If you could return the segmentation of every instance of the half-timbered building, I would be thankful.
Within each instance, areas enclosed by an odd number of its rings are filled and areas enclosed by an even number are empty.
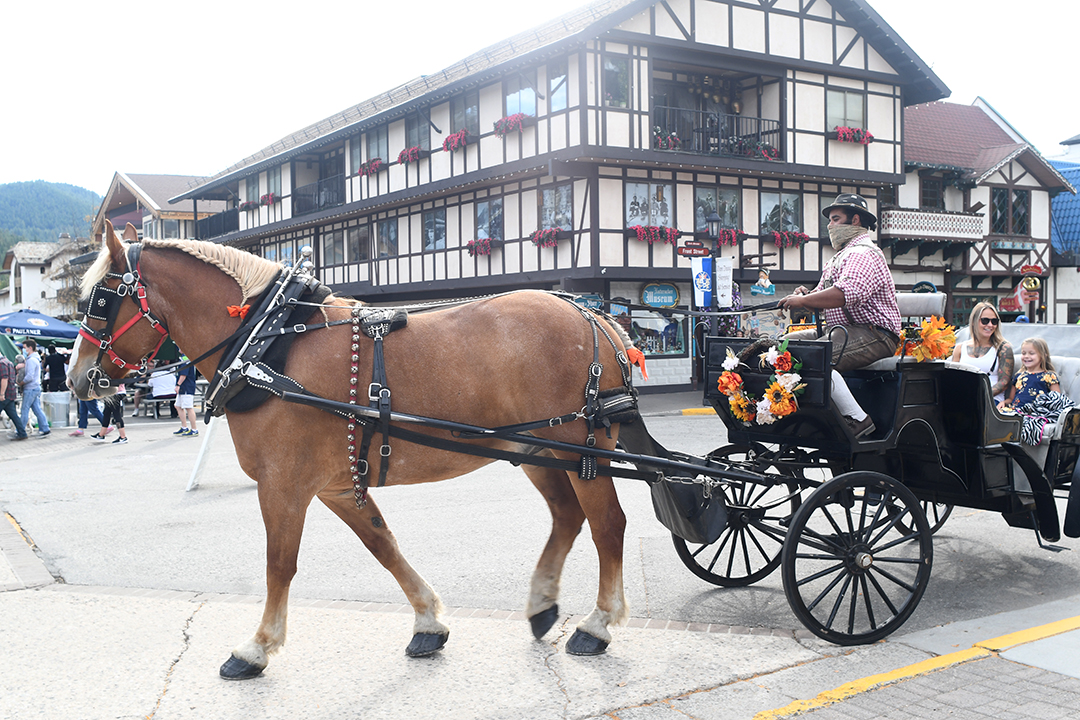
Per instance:
[[[974,305],[985,300],[995,303],[1007,321],[1030,312],[1030,303],[1022,301],[1021,281],[1026,276],[1040,277],[1039,322],[1057,322],[1055,308],[1046,315],[1046,298],[1054,296],[1051,284],[1051,197],[1060,192],[1074,192],[1072,186],[1019,133],[980,97],[970,106],[935,101],[907,108],[904,118],[904,157],[906,173],[904,184],[882,189],[879,242],[890,258],[894,276],[900,285],[928,281],[949,295],[950,322],[965,326]]]
[[[338,292],[378,304],[471,296],[527,287],[567,290],[617,305],[652,305],[656,310],[631,310],[627,322],[649,356],[650,386],[686,385],[691,379],[690,327],[663,309],[690,297],[690,259],[677,253],[677,233],[734,260],[734,278],[746,292],[765,266],[778,293],[816,280],[831,250],[819,210],[842,192],[859,192],[877,209],[879,192],[904,182],[904,108],[945,97],[949,90],[864,0],[603,0],[329,117],[229,167],[173,199],[227,201],[229,209],[199,223],[198,236],[242,247],[276,260],[292,259],[303,244],[314,247],[317,273]],[[710,217],[724,229],[717,239],[706,237]]]

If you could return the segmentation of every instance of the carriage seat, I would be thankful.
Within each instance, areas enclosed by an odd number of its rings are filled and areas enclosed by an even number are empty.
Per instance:
[[[896,298],[901,318],[926,318],[934,316],[944,316],[947,295],[943,293],[896,293]],[[914,358],[907,356],[903,357],[893,356],[875,361],[862,369],[874,371],[898,371],[901,364],[916,363]]]
[[[1051,360],[1059,377],[1061,391],[1080,406],[1080,358],[1052,355]],[[1080,409],[1074,408],[1067,413],[1063,414],[1057,423],[1047,426],[1041,445],[1045,445],[1054,440],[1061,440],[1071,415],[1080,414]],[[1015,367],[1021,367],[1017,347]]]

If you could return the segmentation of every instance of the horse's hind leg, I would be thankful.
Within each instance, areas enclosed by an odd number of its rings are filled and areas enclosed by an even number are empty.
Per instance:
[[[395,578],[406,595],[415,612],[414,635],[405,653],[413,657],[430,655],[445,645],[449,635],[449,628],[439,620],[443,607],[440,599],[431,587],[411,566],[401,554],[395,538],[384,521],[373,499],[369,497],[366,506],[358,509],[351,490],[345,493],[332,495],[319,495],[319,499],[353,530],[372,554]]]
[[[311,498],[269,489],[271,484],[267,479],[259,482],[259,497],[267,539],[267,596],[262,620],[254,636],[233,650],[230,658],[221,666],[220,675],[224,678],[233,680],[248,679],[259,675],[268,664],[268,656],[280,648],[286,638],[287,608],[289,588],[296,571],[298,552],[307,508]]]
[[[534,635],[538,639],[542,638],[557,620],[560,580],[565,560],[584,521],[585,517],[566,472],[558,469],[534,466],[522,466],[524,470],[534,485],[545,498],[552,516],[552,530],[532,576],[526,614],[530,621]]]

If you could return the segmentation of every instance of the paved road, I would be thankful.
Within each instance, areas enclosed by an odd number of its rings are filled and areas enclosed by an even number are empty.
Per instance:
[[[120,447],[62,435],[0,445],[0,507],[13,521],[0,524],[0,630],[0,717],[334,717],[513,717],[722,718],[781,717],[798,709],[823,717],[894,717],[1005,717],[1023,710],[1038,686],[1047,687],[1039,717],[1066,717],[1051,710],[1080,705],[1078,633],[1067,621],[1080,615],[1076,552],[1045,553],[1027,535],[984,513],[958,513],[937,540],[933,580],[914,618],[887,642],[853,650],[831,646],[798,629],[775,576],[755,588],[724,590],[705,585],[680,565],[640,483],[621,482],[618,493],[628,515],[626,577],[633,618],[603,658],[570,658],[560,651],[579,614],[590,610],[595,592],[595,560],[589,542],[579,542],[568,562],[561,605],[567,617],[543,642],[533,642],[520,614],[531,568],[547,532],[546,509],[521,472],[500,464],[456,481],[417,488],[384,488],[378,499],[407,556],[440,592],[451,614],[452,640],[440,657],[424,663],[402,657],[412,622],[399,589],[340,522],[315,503],[308,519],[291,606],[289,643],[261,679],[240,685],[218,681],[215,668],[256,626],[263,587],[263,535],[253,483],[241,474],[226,433],[212,445],[209,469],[198,491],[183,493],[201,440],[171,437],[172,422],[139,421],[129,424],[130,444]],[[678,405],[696,407],[693,397],[645,399],[650,428],[667,446],[699,454],[723,443],[723,427],[714,416],[683,416]],[[961,659],[956,654],[984,641],[1059,620],[1066,623]],[[1008,677],[1006,685],[974,706],[961,690],[980,687],[971,672]],[[831,690],[848,699],[829,705]],[[911,692],[924,704],[912,712]]]

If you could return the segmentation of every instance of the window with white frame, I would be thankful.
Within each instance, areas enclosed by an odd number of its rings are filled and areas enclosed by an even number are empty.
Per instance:
[[[381,126],[367,130],[367,161],[369,162],[375,159],[381,159],[385,162],[389,160],[388,137],[388,125],[381,125]]]
[[[848,127],[865,129],[865,94],[861,92],[836,90],[828,90],[826,99],[827,111],[827,123],[826,128],[831,131],[838,127]]]
[[[560,229],[569,231],[573,229],[573,193],[571,184],[545,187],[541,192],[540,217],[540,229]]]
[[[381,258],[398,256],[398,222],[396,218],[389,219],[378,221],[376,225],[377,255]]]
[[[536,71],[534,69],[520,72],[508,77],[504,81],[505,115],[508,116],[520,113],[530,116],[536,116]]]
[[[446,243],[446,217],[445,208],[437,208],[422,213],[422,219],[424,250],[428,251],[445,249]]]
[[[627,181],[625,185],[625,221],[627,226],[642,225],[674,228],[673,185],[664,183],[634,182]]]
[[[322,244],[321,263],[323,267],[338,265],[345,263],[344,254],[344,232],[340,229],[334,230],[322,231]]]
[[[548,62],[547,69],[549,95],[549,113],[564,110],[568,107],[568,91],[567,84],[568,76],[566,57]]]
[[[488,239],[499,240],[503,239],[503,202],[501,197],[476,202],[476,239]]]
[[[346,229],[346,241],[345,245],[346,253],[346,263],[353,263],[364,262],[370,259],[370,232],[369,225],[365,224]]]
[[[695,192],[694,231],[708,231],[707,218],[715,212],[720,218],[720,227],[724,229],[739,229],[739,192],[738,188],[696,187]]]
[[[467,131],[473,135],[479,135],[479,91],[471,91],[454,96],[451,100],[451,132]]]
[[[604,106],[625,108],[630,106],[631,86],[630,61],[628,57],[608,56],[603,60]]]
[[[762,192],[760,196],[761,200],[761,221],[760,230],[762,234],[769,232],[801,231],[803,223],[802,212],[802,194],[796,193]]]

